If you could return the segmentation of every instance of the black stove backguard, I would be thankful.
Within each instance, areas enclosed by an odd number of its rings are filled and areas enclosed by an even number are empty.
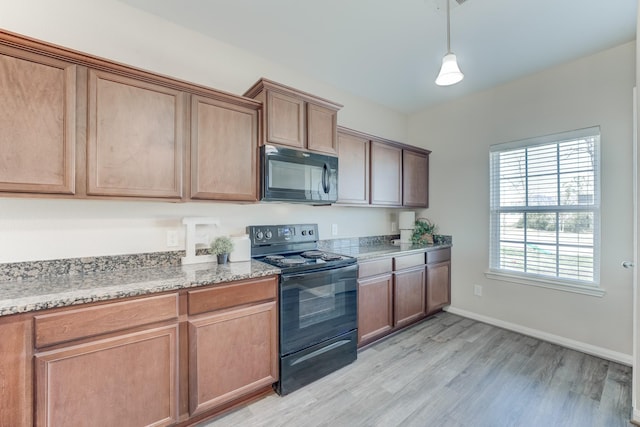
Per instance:
[[[283,396],[305,385],[356,360],[357,356],[357,275],[358,267],[354,258],[317,251],[318,229],[316,224],[300,224],[296,225],[256,226],[246,227],[251,239],[252,258],[281,267],[279,285],[279,330],[280,380],[275,386],[277,392]],[[278,264],[284,260],[291,260],[287,265]],[[303,256],[303,252],[313,252]]]

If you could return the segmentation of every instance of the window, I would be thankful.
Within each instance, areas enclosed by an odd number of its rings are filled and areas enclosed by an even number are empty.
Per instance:
[[[569,132],[490,146],[490,273],[500,273],[526,279],[538,280],[557,285],[581,287],[598,287],[599,277],[600,173],[599,175],[600,133],[599,126]]]

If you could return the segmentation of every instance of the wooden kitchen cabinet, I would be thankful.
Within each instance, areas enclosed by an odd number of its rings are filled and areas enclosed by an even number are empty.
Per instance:
[[[398,147],[381,142],[375,141],[371,141],[371,198],[370,200],[372,205],[394,206],[402,206],[402,149]]]
[[[33,426],[33,366],[32,362],[33,352],[33,325],[32,318],[27,315],[13,315],[0,318],[0,426],[4,427],[23,426]]]
[[[209,98],[193,95],[191,103],[191,186],[190,198],[195,199],[206,199],[248,201],[258,201],[257,151],[258,147],[258,109],[255,104],[240,105]]]
[[[184,117],[185,113],[185,94],[179,90],[103,71],[89,70],[88,75],[87,181],[87,194],[102,196],[126,196],[168,198],[179,199],[182,195]]]
[[[425,255],[422,253],[414,254],[402,255],[394,257],[394,327],[400,327],[409,324],[423,317],[425,313]]]
[[[65,194],[71,195],[75,193],[76,108],[76,64],[7,46],[0,46],[0,130],[0,192],[13,192]]]
[[[393,282],[391,257],[383,259],[359,263],[358,290],[358,345],[370,342],[389,333],[393,327]]]
[[[148,425],[161,426],[174,424],[178,419],[178,307],[176,294],[163,295],[77,308],[57,310],[34,315],[35,341],[35,425],[40,426],[57,426],[84,425],[91,419],[91,426],[135,426]]]
[[[271,144],[282,145],[334,155],[338,154],[337,125],[337,112],[343,106],[327,100],[263,78],[254,84],[244,95],[263,102],[263,133],[260,144]]]
[[[428,179],[429,173],[429,152],[418,152],[404,149],[402,158],[403,164],[403,177],[402,182],[403,188],[402,192],[403,198],[403,206],[408,207],[417,207],[428,208],[428,191],[429,183]]]
[[[369,139],[348,132],[341,129],[338,133],[339,180],[338,181],[338,203],[348,204],[369,205],[370,159],[370,143]]]
[[[277,277],[272,277],[235,282],[206,289],[188,292],[189,316],[189,412],[191,416],[216,408],[261,389],[270,386],[278,380],[277,313]]]
[[[427,252],[426,281],[426,311],[427,315],[432,314],[440,310],[451,302],[450,293],[451,261],[451,252],[450,248],[446,248],[435,251]]]

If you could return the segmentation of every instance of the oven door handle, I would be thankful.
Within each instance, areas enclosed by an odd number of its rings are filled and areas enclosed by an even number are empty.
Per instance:
[[[357,277],[357,271],[358,267],[357,263],[352,263],[354,264],[350,264],[338,267],[328,267],[311,271],[309,272],[297,274],[281,274],[281,279],[285,281],[293,279],[311,279],[315,277],[320,277],[325,276],[327,272],[336,273],[344,273],[352,271],[356,272],[354,277]]]
[[[291,364],[292,367],[300,363],[302,363],[308,360],[321,355],[329,351],[331,351],[337,348],[350,343],[350,340],[341,340],[327,346],[317,350],[313,351],[313,352],[294,360]]]

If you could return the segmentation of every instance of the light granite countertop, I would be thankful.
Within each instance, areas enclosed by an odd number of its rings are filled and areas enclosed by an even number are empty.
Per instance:
[[[399,245],[383,244],[377,245],[355,246],[331,248],[333,251],[344,255],[356,257],[359,261],[363,261],[369,259],[384,257],[390,257],[402,254],[419,253],[452,247],[452,244],[438,244],[424,245],[402,244]]]
[[[156,293],[279,274],[281,269],[254,260],[227,264],[205,263],[180,266],[175,262],[181,254],[177,253],[137,254],[127,256],[105,257],[31,262],[0,265],[4,279],[0,280],[0,316],[29,312],[40,310]],[[355,257],[360,261],[375,258],[430,251],[453,246],[449,242],[430,245],[391,245],[388,241],[360,244],[353,240],[339,240],[323,246],[324,250]]]
[[[136,268],[72,275],[64,275],[25,280],[16,280],[0,282],[0,316],[87,303],[189,288],[212,284],[279,274],[281,269],[256,261],[248,261],[220,265],[213,263],[204,263],[173,267],[158,267]]]

